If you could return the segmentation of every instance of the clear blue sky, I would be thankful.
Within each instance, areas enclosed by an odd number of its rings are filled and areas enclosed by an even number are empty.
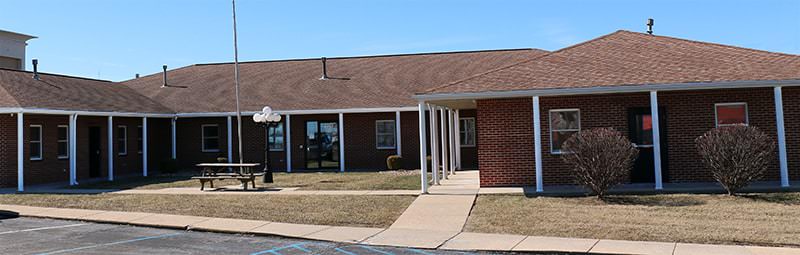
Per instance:
[[[399,0],[391,1],[373,0],[309,1],[287,0],[237,0],[241,60],[254,60],[471,50],[510,48],[535,48],[554,50],[621,29],[644,31],[646,18],[655,17],[655,34],[665,35],[787,53],[800,54],[800,0],[737,1],[733,0],[693,1],[689,0],[675,1],[650,0],[642,1],[536,1]],[[4,0],[0,6],[0,28],[40,37],[29,42],[28,58],[39,58],[42,71],[113,80],[125,80],[133,77],[135,73],[148,74],[160,71],[162,63],[169,65],[170,69],[197,63],[232,61],[232,35],[230,0],[48,0]]]

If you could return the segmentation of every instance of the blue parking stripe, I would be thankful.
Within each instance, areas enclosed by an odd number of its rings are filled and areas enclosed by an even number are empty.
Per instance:
[[[310,252],[309,250],[302,247],[300,246],[305,244],[308,242],[297,242],[299,243],[294,243],[289,245],[270,249],[256,252],[249,254],[252,255],[260,255],[269,253],[271,254],[278,255],[282,255],[278,252],[285,249],[293,248],[306,252]]]
[[[341,248],[337,248],[339,247],[335,248],[335,250],[341,253],[343,253],[347,255],[358,255],[358,254],[345,250]]]
[[[145,237],[128,240],[114,242],[94,245],[80,247],[68,249],[52,251],[43,253],[39,253],[36,255],[47,255],[65,253],[72,252],[89,249],[108,246],[135,242],[148,240],[165,238],[180,235],[183,233],[173,233],[171,234],[167,234],[156,236]]]

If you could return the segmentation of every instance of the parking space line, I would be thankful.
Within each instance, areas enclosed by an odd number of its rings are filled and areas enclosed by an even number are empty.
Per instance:
[[[358,254],[345,250],[341,248],[337,247],[336,249],[335,247],[335,250],[341,253],[343,253],[347,255],[358,255]]]
[[[94,248],[122,244],[148,240],[164,238],[175,236],[183,234],[184,233],[173,233],[171,234],[167,234],[155,236],[145,237],[127,240],[108,243],[93,245],[74,248],[47,252],[41,253],[36,254],[38,255],[46,255],[64,253],[77,251]]]
[[[56,229],[74,227],[86,225],[89,225],[86,223],[83,223],[79,224],[74,224],[58,226],[43,227],[37,228],[18,230],[8,231],[4,232],[0,232],[0,235],[9,234],[19,233],[24,232],[38,231],[43,230]]]
[[[252,253],[249,255],[260,255],[269,253],[277,255],[280,255],[279,251],[286,249],[292,248],[300,250],[306,252],[310,252],[309,250],[302,247],[300,246],[307,243],[308,242],[297,242],[299,243],[294,243],[286,246],[274,248],[257,252]]]

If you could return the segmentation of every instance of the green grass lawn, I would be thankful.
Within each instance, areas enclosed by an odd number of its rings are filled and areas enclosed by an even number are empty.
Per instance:
[[[464,231],[529,235],[630,240],[726,244],[745,244],[800,247],[800,193],[775,193],[770,194],[755,194],[738,197],[731,197],[724,195],[695,195],[691,194],[628,196],[612,196],[604,201],[586,197],[578,198],[539,197],[535,198],[510,195],[479,195]]]
[[[384,171],[380,172],[318,172],[296,173],[274,173],[274,183],[264,185],[259,177],[256,182],[257,186],[272,187],[297,187],[302,190],[415,190],[420,188],[420,177],[418,171]],[[89,189],[155,189],[185,187],[200,187],[199,181],[190,179],[193,173],[183,173],[171,175],[160,175],[145,177],[131,177],[110,182],[106,181],[79,185],[72,188]],[[230,185],[241,185],[237,180],[228,180],[224,181],[215,181],[215,187]]]
[[[339,196],[329,195],[323,196],[301,195],[284,196],[264,195],[152,195],[134,194],[64,195],[42,194],[15,194],[11,195],[0,195],[0,204],[8,204],[50,207],[157,213],[258,220],[291,223],[344,226],[379,227],[387,227],[395,221],[415,198],[415,196]]]

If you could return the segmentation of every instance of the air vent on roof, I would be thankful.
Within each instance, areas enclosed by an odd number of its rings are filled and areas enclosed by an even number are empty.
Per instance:
[[[38,71],[38,59],[32,59],[33,71],[33,77],[34,79],[39,80],[40,78]]]
[[[327,70],[327,59],[326,57],[322,57],[321,59],[322,65],[322,75],[320,79],[321,80],[326,80],[328,79]]]
[[[654,20],[653,18],[649,18],[646,25],[648,26],[648,28],[647,33],[652,35],[653,34],[653,30]]]
[[[140,74],[138,73],[136,73],[135,76],[136,79],[140,78]]]
[[[168,86],[167,77],[167,65],[164,65],[162,66],[163,70],[163,83],[161,87],[163,88]]]

